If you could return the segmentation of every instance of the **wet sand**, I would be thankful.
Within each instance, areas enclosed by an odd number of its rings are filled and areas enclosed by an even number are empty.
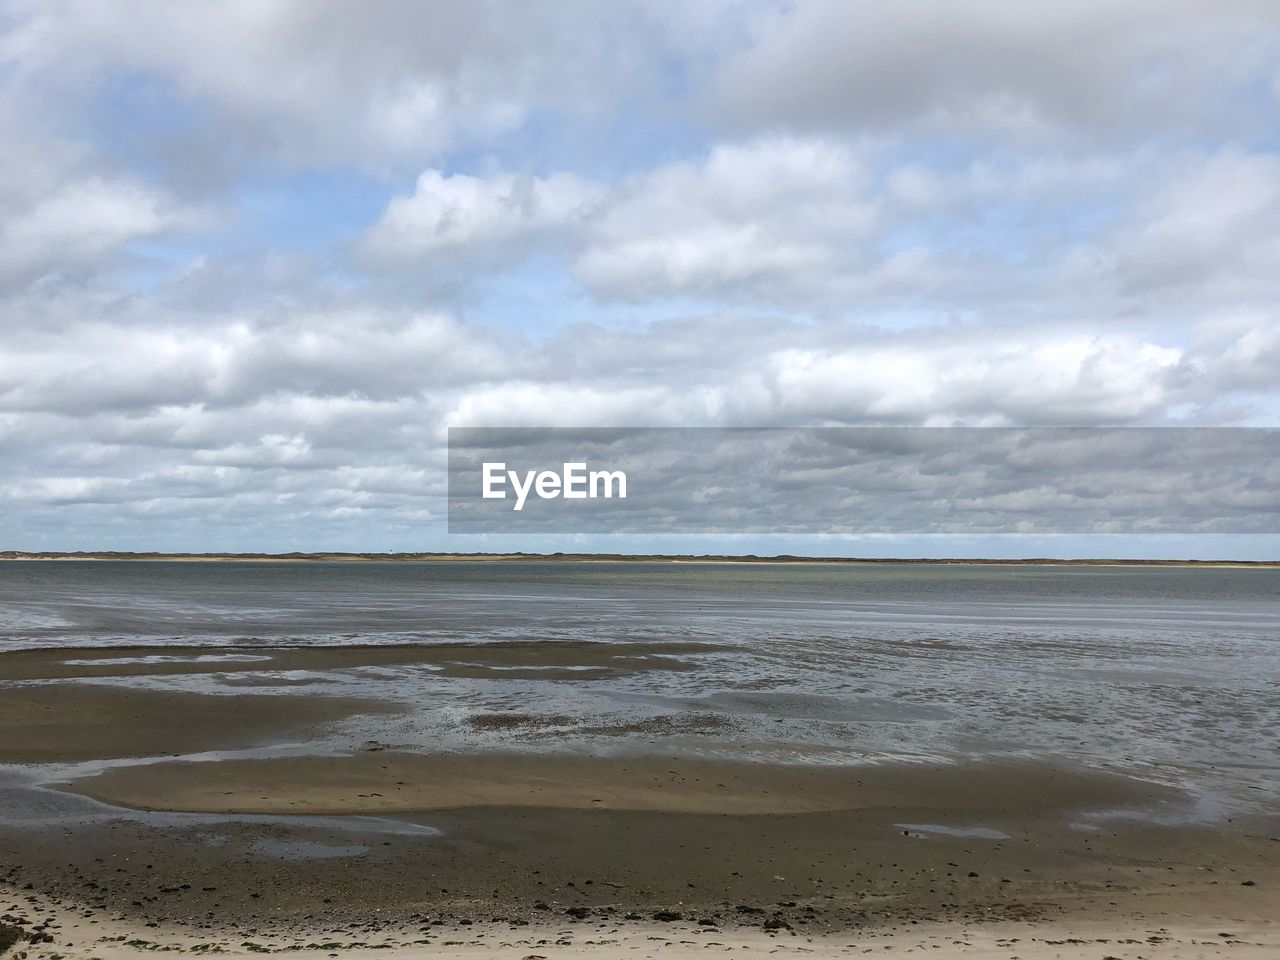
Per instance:
[[[148,651],[46,652],[0,656],[0,721],[6,733],[0,753],[15,781],[0,784],[0,880],[11,892],[8,914],[32,930],[46,908],[60,916],[56,943],[27,946],[36,956],[112,956],[159,950],[205,952],[351,948],[475,957],[500,942],[505,956],[568,954],[607,939],[605,956],[805,947],[821,954],[907,948],[919,941],[976,956],[1268,956],[1257,943],[1275,944],[1274,906],[1280,893],[1280,818],[1263,814],[1230,822],[1198,821],[1194,800],[1179,789],[1111,771],[1028,762],[806,766],[661,756],[625,739],[607,754],[410,752],[373,743],[354,753],[199,760],[191,753],[322,740],[328,726],[402,708],[376,700],[296,695],[211,695],[150,688],[134,669],[201,673],[212,660],[136,660]],[[518,645],[477,658],[475,647],[384,648],[374,656],[431,658],[442,668],[520,667]],[[588,647],[566,651],[566,668],[595,657],[601,670],[665,670],[681,652]],[[313,648],[278,653],[301,661],[352,664],[375,649]],[[492,726],[554,725],[555,716],[530,713],[477,721]],[[69,682],[76,670],[131,687]],[[71,769],[66,763],[134,757]]]
[[[359,755],[161,763],[116,768],[71,783],[68,790],[116,805],[144,810],[351,815],[447,810],[480,807],[520,807],[723,815],[780,815],[875,809],[986,816],[1030,816],[1082,810],[1175,803],[1178,792],[1117,775],[1037,764],[976,764],[969,766],[912,764],[856,767],[823,767],[634,756],[594,757],[554,754],[506,753],[426,755],[384,752],[375,747]]]
[[[1211,907],[1257,922],[1272,918],[1279,885],[1275,821],[1213,826],[1163,826],[1138,820],[1076,823],[1066,812],[989,814],[917,805],[815,813],[740,815],[513,806],[406,812],[380,819],[146,815],[106,820],[47,819],[0,831],[0,862],[14,866],[1,880],[84,902],[91,908],[147,921],[291,932],[330,923],[403,922],[418,915],[456,925],[502,917],[523,923],[638,922],[664,910],[734,928],[777,922],[802,931],[829,932],[909,921],[1051,920],[1118,908],[1154,924],[1157,899],[1166,915],[1195,918]]]
[[[289,697],[240,694],[233,696],[72,684],[5,685],[0,693],[0,729],[6,734],[0,742],[0,763],[55,763],[127,757],[154,757],[250,746],[265,740],[314,735],[325,725],[354,715],[395,712],[396,706],[380,702],[336,697]]]

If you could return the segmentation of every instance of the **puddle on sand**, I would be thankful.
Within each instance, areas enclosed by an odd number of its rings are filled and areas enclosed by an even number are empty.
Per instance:
[[[1071,829],[1086,832],[1094,832],[1113,822],[1127,822],[1166,827],[1193,826],[1229,822],[1231,809],[1230,801],[1223,795],[1209,790],[1203,790],[1185,798],[1153,804],[1142,807],[1122,807],[1082,811],[1076,820],[1071,823]]]
[[[970,826],[950,826],[931,824],[908,824],[900,823],[895,826],[912,836],[926,838],[931,835],[964,838],[974,838],[992,840],[1002,840],[1009,839],[1009,835],[1003,832],[989,828]]]

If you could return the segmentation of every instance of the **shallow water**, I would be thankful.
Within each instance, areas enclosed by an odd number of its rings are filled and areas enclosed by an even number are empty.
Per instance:
[[[905,835],[923,838],[934,836],[981,839],[996,841],[1009,839],[1009,834],[991,828],[976,826],[951,826],[935,824],[909,824],[902,823],[894,825],[902,829]]]
[[[402,717],[355,720],[328,734],[325,748],[357,747],[368,741],[408,748],[646,749],[815,763],[1022,756],[1083,761],[1192,785],[1231,809],[1272,805],[1280,796],[1280,571],[1262,569],[825,565],[401,563],[383,564],[0,562],[0,650],[145,645],[193,649],[113,657],[137,675],[95,681],[221,692],[341,693],[397,699],[413,708]],[[270,655],[279,645],[475,644],[415,661],[288,668]],[[636,645],[615,662],[562,641]],[[534,656],[485,655],[485,644],[513,641]],[[510,714],[512,723],[484,724],[475,715]],[[69,649],[67,661],[93,660]]]

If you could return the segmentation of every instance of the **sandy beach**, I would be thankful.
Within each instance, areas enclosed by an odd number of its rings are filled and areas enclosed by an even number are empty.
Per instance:
[[[1218,923],[1165,918],[1155,909],[1149,919],[1112,912],[1077,921],[912,922],[815,935],[785,927],[724,929],[684,918],[617,923],[588,916],[526,925],[495,919],[466,924],[423,914],[406,924],[370,923],[312,927],[310,934],[265,932],[254,927],[216,931],[185,926],[131,923],[78,904],[0,886],[0,931],[24,932],[12,948],[14,957],[124,960],[158,952],[197,955],[249,956],[270,953],[288,960],[318,956],[404,960],[426,956],[457,960],[554,958],[665,958],[683,960],[713,956],[788,956],[813,958],[916,954],[977,960],[1187,960],[1271,960],[1280,948],[1275,926],[1225,914]]]

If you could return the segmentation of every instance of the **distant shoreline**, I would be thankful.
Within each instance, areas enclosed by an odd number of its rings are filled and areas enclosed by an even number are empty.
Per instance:
[[[1280,568],[1280,560],[1259,561],[1237,560],[1062,558],[922,558],[814,557],[791,555],[762,556],[748,555],[541,553],[361,553],[333,552],[311,553],[168,553],[103,551],[55,552],[0,551],[0,561],[120,561],[143,562],[259,562],[312,563],[321,562],[380,563],[422,562],[535,562],[795,565],[800,564],[900,564],[925,565],[1145,567],[1230,568]]]

